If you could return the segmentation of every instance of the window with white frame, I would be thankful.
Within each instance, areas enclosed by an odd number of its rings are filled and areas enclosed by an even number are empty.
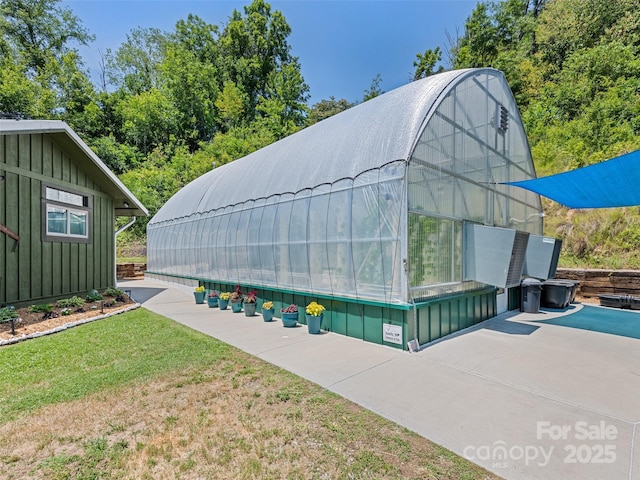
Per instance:
[[[63,190],[54,187],[43,185],[43,210],[44,214],[43,225],[44,240],[55,241],[88,242],[90,235],[90,224],[91,200],[89,196]]]

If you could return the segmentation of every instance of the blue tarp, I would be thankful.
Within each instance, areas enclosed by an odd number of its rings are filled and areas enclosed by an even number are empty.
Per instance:
[[[551,199],[570,208],[604,208],[640,205],[640,150],[638,150],[606,161],[571,171],[563,173],[540,178],[515,182],[505,182],[505,184],[520,187],[534,192]]]

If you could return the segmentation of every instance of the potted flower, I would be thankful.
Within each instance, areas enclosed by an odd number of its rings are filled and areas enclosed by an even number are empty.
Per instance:
[[[298,315],[298,308],[296,304],[292,304],[287,307],[282,309],[281,310],[281,314],[282,322],[284,327],[294,327],[297,325]]]
[[[274,305],[272,301],[267,301],[262,304],[262,312],[263,320],[266,322],[270,322],[273,320],[274,312]]]
[[[219,295],[219,308],[222,310],[226,310],[231,296],[231,292],[221,292]]]
[[[325,311],[325,307],[318,303],[313,300],[306,308],[306,318],[309,334],[318,334],[320,333],[322,318],[323,320],[323,312]]]
[[[257,297],[255,289],[254,291],[248,292],[244,297],[243,301],[243,305],[245,316],[255,316]]]
[[[207,298],[207,302],[209,307],[212,308],[218,307],[219,299],[218,293],[216,290],[212,290],[209,294]]]
[[[203,286],[199,286],[195,288],[194,293],[195,300],[196,304],[202,304],[204,303],[205,293],[205,287]]]
[[[235,290],[231,294],[230,300],[233,313],[239,313],[242,309],[242,302],[243,296],[240,285],[236,285]]]

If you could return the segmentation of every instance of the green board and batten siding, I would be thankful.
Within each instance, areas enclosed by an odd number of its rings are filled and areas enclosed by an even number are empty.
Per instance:
[[[20,236],[18,247],[14,252],[14,240],[0,233],[0,249],[3,253],[3,260],[0,266],[0,304],[19,304],[23,302],[33,303],[83,293],[94,288],[99,289],[112,286],[114,277],[114,209],[113,200],[101,191],[100,187],[83,172],[78,162],[71,158],[46,134],[34,133],[0,135],[0,175],[4,175],[4,181],[0,181],[0,222]],[[92,207],[90,218],[90,243],[79,243],[43,241],[41,236],[42,224],[42,183],[92,197]]]

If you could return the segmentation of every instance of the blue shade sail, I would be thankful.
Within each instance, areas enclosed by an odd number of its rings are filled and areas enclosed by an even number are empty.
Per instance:
[[[568,207],[577,209],[588,208],[608,208],[640,205],[640,150],[638,150],[606,161],[571,171],[540,178],[513,182],[503,182],[507,185],[517,186],[542,195]]]

